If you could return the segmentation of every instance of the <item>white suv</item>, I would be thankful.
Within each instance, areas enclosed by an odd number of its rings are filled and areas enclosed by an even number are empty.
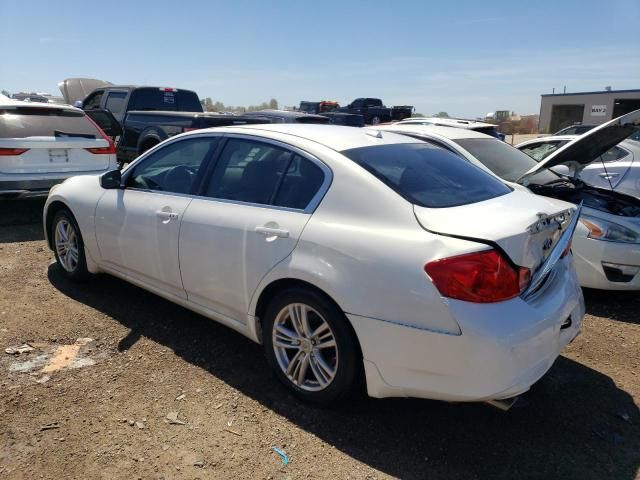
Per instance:
[[[26,102],[0,97],[0,197],[37,196],[41,195],[46,196],[51,187],[69,177],[80,174],[105,172],[117,168],[116,151],[113,141],[81,110],[70,106],[45,103]]]

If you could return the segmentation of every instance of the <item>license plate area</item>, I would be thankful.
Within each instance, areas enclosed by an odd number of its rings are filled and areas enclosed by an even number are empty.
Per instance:
[[[48,149],[49,159],[49,163],[69,163],[69,149]]]

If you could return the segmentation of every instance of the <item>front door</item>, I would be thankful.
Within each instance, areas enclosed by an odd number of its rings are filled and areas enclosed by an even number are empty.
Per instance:
[[[178,246],[181,221],[187,207],[192,200],[191,194],[200,174],[200,168],[215,148],[219,137],[196,137],[175,141],[155,151],[133,167],[123,176],[124,188],[106,191],[98,203],[96,211],[96,235],[101,257],[100,262],[106,267],[129,276],[145,285],[179,297],[186,298],[182,283],[178,259]]]
[[[180,265],[185,289],[190,301],[236,321],[245,323],[250,300],[261,280],[274,266],[288,257],[294,249],[303,230],[329,179],[329,170],[320,163],[307,157],[303,153],[280,144],[267,142],[246,136],[228,139],[203,193],[204,198],[195,198],[188,207],[183,218],[180,237]]]

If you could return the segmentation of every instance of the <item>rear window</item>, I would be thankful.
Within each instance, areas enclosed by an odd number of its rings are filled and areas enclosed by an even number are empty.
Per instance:
[[[38,137],[42,136],[49,137],[80,136],[80,137],[101,138],[100,133],[92,123],[88,121],[84,113],[57,109],[20,107],[16,109],[0,109],[0,138],[15,138]]]
[[[456,139],[455,142],[465,149],[474,157],[499,177],[505,180],[514,182],[532,168],[537,165],[536,161],[523,152],[497,139],[481,138]],[[546,183],[559,178],[547,170],[545,170],[535,175],[536,183]]]
[[[435,208],[451,207],[479,202],[509,193],[511,189],[497,179],[467,161],[443,148],[424,143],[408,143],[404,144],[383,145],[364,147],[347,150],[341,153],[377,177],[410,202],[420,206]]]
[[[129,110],[174,111],[183,111],[202,112],[203,110],[196,93],[187,90],[169,91],[158,88],[143,88],[135,90],[132,94],[130,102]]]

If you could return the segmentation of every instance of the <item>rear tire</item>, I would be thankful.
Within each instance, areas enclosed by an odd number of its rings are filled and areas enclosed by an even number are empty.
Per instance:
[[[53,244],[55,259],[63,275],[67,278],[74,281],[80,281],[88,279],[91,276],[87,269],[84,247],[84,243],[79,228],[75,219],[69,210],[65,208],[58,211],[54,216],[51,226],[50,236]]]
[[[381,120],[379,116],[375,116],[375,115],[370,118],[370,124],[373,125],[377,125],[381,123]]]
[[[281,382],[299,399],[320,406],[329,406],[340,402],[351,396],[362,384],[362,361],[357,344],[357,340],[343,312],[322,295],[312,290],[301,288],[293,288],[281,292],[272,299],[266,310],[263,323],[263,345],[268,362]]]

